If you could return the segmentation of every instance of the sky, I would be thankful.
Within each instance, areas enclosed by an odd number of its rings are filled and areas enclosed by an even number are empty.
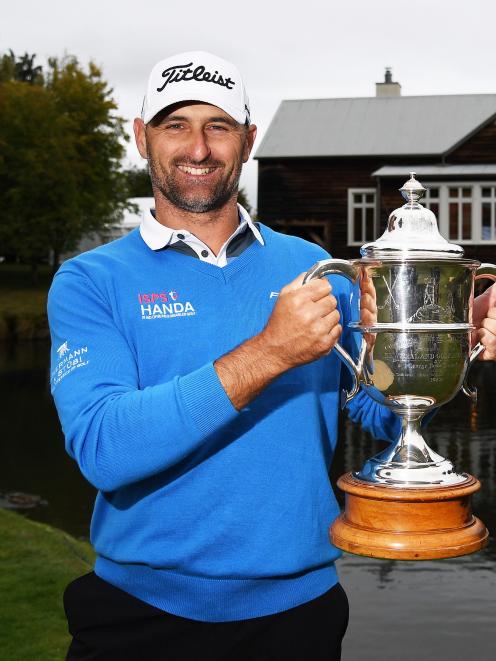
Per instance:
[[[243,3],[224,0],[178,0],[172,1],[142,0],[87,0],[83,3],[72,3],[65,0],[25,0],[3,5],[0,24],[0,53],[12,49],[17,55],[35,52],[40,63],[50,56],[74,55],[84,64],[91,60],[101,67],[131,135],[132,119],[139,114],[149,72],[160,59],[188,50],[207,50],[233,62],[241,71],[249,94],[252,118],[259,130],[254,153],[282,99],[375,96],[375,83],[383,80],[385,67],[392,67],[393,79],[401,84],[403,95],[496,93],[496,40],[494,36],[496,5],[492,0],[418,0],[409,3],[390,0],[361,1],[307,0],[290,4],[281,0],[252,0]],[[252,206],[256,207],[257,164],[252,158],[245,166],[241,180]],[[132,139],[127,146],[127,164],[143,164]]]

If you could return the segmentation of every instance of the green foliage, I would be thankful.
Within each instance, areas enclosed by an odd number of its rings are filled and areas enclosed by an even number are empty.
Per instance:
[[[21,340],[44,339],[49,338],[48,324],[46,311],[47,293],[51,279],[50,269],[47,264],[40,267],[37,288],[31,284],[30,271],[27,265],[4,262],[0,264],[0,342],[5,340],[14,341]]]
[[[124,120],[113,113],[117,107],[99,69],[92,62],[85,71],[75,58],[50,59],[44,77],[34,63],[34,56],[24,56],[17,62],[12,52],[2,58],[0,64],[0,178],[0,254],[14,254],[25,262],[36,264],[52,253],[55,267],[61,253],[75,249],[82,236],[88,233],[102,231],[119,221],[128,205],[127,179],[119,168],[124,151],[123,141],[127,139],[124,129]]]
[[[150,176],[147,168],[139,168],[135,166],[123,172],[125,173],[127,184],[130,197],[153,197],[153,192],[150,179]]]
[[[30,658],[39,661],[51,661],[64,658],[70,640],[62,604],[62,594],[67,584],[77,577],[91,570],[95,555],[88,543],[79,541],[57,529],[30,521],[21,516],[0,509],[0,593],[3,597],[0,601],[0,647],[3,659],[11,661],[25,661]]]
[[[43,84],[43,75],[41,66],[34,66],[34,61],[35,55],[25,54],[18,59],[11,49],[8,54],[4,54],[0,59],[0,82],[4,82],[10,80],[16,80],[33,84]]]
[[[246,195],[246,193],[243,188],[240,188],[238,192],[238,196],[237,200],[239,204],[243,207],[251,214],[252,210],[252,208],[250,204]]]
[[[14,55],[12,51],[9,51],[9,54],[5,54],[0,57],[0,84],[9,80],[14,80],[16,75],[16,60]]]

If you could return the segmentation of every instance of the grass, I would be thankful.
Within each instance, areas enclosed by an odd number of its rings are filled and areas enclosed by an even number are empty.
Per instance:
[[[94,556],[89,543],[80,541],[57,529],[31,521],[18,514],[0,509],[0,619],[0,642],[1,658],[10,661],[55,661],[64,659],[70,639],[62,603],[62,595],[65,587],[70,581],[92,569]]]
[[[51,272],[48,266],[40,267],[37,286],[32,284],[30,269],[26,265],[2,263],[0,267],[0,339],[44,339],[48,337],[48,325],[46,313],[46,302],[48,289],[51,281]]]

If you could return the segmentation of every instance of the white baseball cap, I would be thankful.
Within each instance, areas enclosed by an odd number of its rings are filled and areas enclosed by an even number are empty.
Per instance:
[[[250,122],[249,101],[243,81],[237,68],[227,61],[207,52],[193,51],[178,54],[157,63],[153,68],[149,77],[141,115],[145,125],[159,112],[170,105],[184,101],[201,101],[219,107],[240,123]]]

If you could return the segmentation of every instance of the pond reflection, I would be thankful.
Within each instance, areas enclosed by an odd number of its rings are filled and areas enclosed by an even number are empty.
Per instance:
[[[79,537],[87,537],[95,491],[82,477],[77,466],[65,452],[62,433],[49,388],[48,374],[49,346],[45,343],[27,342],[15,344],[0,344],[0,395],[2,403],[2,441],[0,445],[0,492],[4,494],[19,492],[38,496],[47,504],[22,511],[30,518],[57,526]]]

